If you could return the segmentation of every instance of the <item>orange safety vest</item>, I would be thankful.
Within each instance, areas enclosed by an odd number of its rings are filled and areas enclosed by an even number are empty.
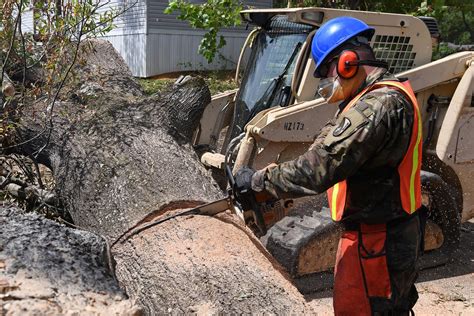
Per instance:
[[[352,99],[342,112],[344,112],[351,108],[362,96],[373,89],[385,86],[390,86],[398,89],[408,96],[414,108],[414,118],[410,143],[407,151],[402,161],[398,167],[398,171],[400,180],[400,195],[402,207],[408,214],[414,213],[417,209],[421,207],[421,182],[420,178],[422,145],[422,126],[421,117],[416,97],[408,81],[401,82],[395,81],[382,81],[374,84],[365,89]],[[327,190],[329,204],[331,211],[331,216],[334,221],[340,221],[343,217],[346,201],[347,181],[343,180]]]

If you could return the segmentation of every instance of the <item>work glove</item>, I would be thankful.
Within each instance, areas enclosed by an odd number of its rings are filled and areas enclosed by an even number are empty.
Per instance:
[[[248,167],[243,167],[237,171],[234,177],[235,184],[233,189],[235,198],[241,205],[244,210],[252,209],[252,204],[255,203],[255,196],[251,186],[252,181],[252,177],[255,172],[256,171]]]
[[[250,225],[251,229],[259,236],[263,236],[266,232],[266,228],[264,220],[259,206],[256,200],[255,193],[252,188],[252,178],[255,172],[255,170],[247,167],[243,167],[237,171],[234,177],[235,183],[233,190],[235,199],[240,206],[244,212],[247,211],[252,210],[255,221],[253,225]]]

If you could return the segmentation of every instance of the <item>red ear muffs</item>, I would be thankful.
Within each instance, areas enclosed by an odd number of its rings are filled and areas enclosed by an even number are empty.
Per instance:
[[[359,57],[355,51],[350,50],[346,50],[341,53],[338,60],[337,71],[337,72],[339,76],[345,79],[349,79],[355,76],[359,67]]]

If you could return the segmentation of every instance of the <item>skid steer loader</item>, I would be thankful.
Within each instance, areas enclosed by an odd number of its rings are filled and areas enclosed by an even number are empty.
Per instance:
[[[409,79],[417,97],[422,114],[424,143],[422,173],[423,203],[430,210],[425,239],[425,250],[435,250],[438,260],[447,260],[459,241],[461,221],[466,221],[474,216],[474,104],[472,95],[474,87],[474,52],[461,52],[431,63],[432,35],[437,33],[436,21],[429,18],[421,19],[408,15],[316,8],[296,8],[292,9],[274,9],[246,10],[241,12],[242,20],[256,26],[249,34],[242,49],[236,73],[239,89],[214,96],[204,112],[194,139],[194,145],[206,149],[200,160],[209,168],[222,169],[230,165],[234,171],[245,165],[258,169],[273,163],[280,163],[297,157],[306,151],[321,128],[335,113],[337,108],[315,95],[319,80],[313,77],[314,67],[310,52],[311,40],[321,24],[337,16],[351,16],[362,20],[377,30],[370,43],[377,58],[388,62],[390,72]],[[270,230],[262,239],[273,256],[296,278],[327,270],[333,267],[340,227],[330,220],[325,194],[314,197],[273,202],[263,208],[265,223]],[[245,69],[241,70],[244,58],[248,60]]]

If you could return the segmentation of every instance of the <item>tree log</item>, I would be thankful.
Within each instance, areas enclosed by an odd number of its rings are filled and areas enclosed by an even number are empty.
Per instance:
[[[70,314],[87,312],[91,314],[124,314],[131,315],[139,313],[139,309],[128,300],[108,271],[106,244],[102,238],[91,233],[69,228],[44,218],[36,214],[22,214],[19,209],[12,207],[0,207],[0,223],[2,228],[0,232],[0,314],[13,315],[46,315],[66,313]]]
[[[220,219],[201,216],[179,217],[148,229],[136,235],[122,238],[116,243],[118,238],[138,225],[163,214],[188,208],[223,196],[207,170],[201,165],[190,143],[190,139],[205,106],[210,100],[210,94],[202,79],[192,78],[178,85],[166,93],[145,97],[117,54],[109,45],[94,40],[92,50],[82,56],[86,66],[76,69],[76,79],[68,83],[68,87],[52,109],[52,116],[45,119],[39,103],[32,107],[30,113],[24,117],[15,137],[8,145],[13,152],[36,156],[39,161],[52,169],[57,185],[57,193],[77,226],[105,237],[112,246],[111,252],[116,262],[116,273],[121,286],[132,299],[136,299],[147,314],[196,312],[243,313],[304,313],[307,309],[305,301],[251,233],[238,225],[228,215]]]
[[[178,314],[194,312],[207,314],[212,313],[239,314],[243,313],[270,314],[302,314],[307,310],[301,295],[285,276],[281,269],[270,257],[250,231],[241,227],[227,216],[220,219],[203,216],[180,217],[151,228],[119,245],[112,250],[117,264],[117,276],[127,293],[132,297],[138,298],[139,305],[150,315],[168,313]]]

